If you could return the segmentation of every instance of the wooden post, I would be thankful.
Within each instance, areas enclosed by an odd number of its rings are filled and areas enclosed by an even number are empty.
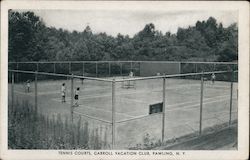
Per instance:
[[[202,72],[201,79],[201,86],[200,101],[200,122],[199,131],[199,135],[203,134],[202,133],[202,114],[203,100],[203,85],[204,83],[203,74]]]
[[[37,113],[38,109],[37,110],[38,106],[37,103],[38,105],[37,100],[37,71],[35,74],[35,113]]]
[[[11,88],[11,99],[12,103],[11,101],[12,110],[13,112],[14,106],[14,80],[15,76],[14,78],[14,72],[11,73],[12,77]]]
[[[115,126],[116,120],[116,116],[115,111],[116,113],[115,102],[116,104],[115,90],[116,84],[115,79],[113,79],[112,84],[112,149],[116,148],[115,147],[115,132],[116,128]]]
[[[231,126],[231,122],[232,112],[232,105],[233,91],[233,85],[234,73],[232,70],[231,77],[231,81],[230,94],[230,108],[229,121],[229,126]]]
[[[166,109],[165,111],[166,107],[166,97],[165,99],[166,93],[165,95],[166,87],[166,79],[164,76],[163,81],[163,98],[162,96],[163,100],[163,104],[162,119],[162,144],[164,142],[165,132],[165,115],[166,111],[165,113]]]
[[[72,73],[71,80],[71,104],[70,109],[71,121],[73,124],[73,108],[74,94],[74,77]]]

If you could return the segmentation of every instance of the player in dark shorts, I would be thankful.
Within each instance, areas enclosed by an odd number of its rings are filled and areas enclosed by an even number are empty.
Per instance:
[[[80,87],[78,87],[75,91],[75,96],[74,97],[75,101],[75,105],[73,106],[78,107],[79,106],[78,102],[79,98]]]
[[[62,103],[65,103],[66,101],[65,97],[66,95],[66,87],[64,82],[61,87]]]

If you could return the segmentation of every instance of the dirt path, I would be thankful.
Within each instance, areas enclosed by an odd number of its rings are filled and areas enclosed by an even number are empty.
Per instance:
[[[163,149],[170,150],[237,150],[237,130],[236,125],[229,128],[227,128],[211,134],[205,135],[201,137],[178,144],[171,146],[163,148]]]

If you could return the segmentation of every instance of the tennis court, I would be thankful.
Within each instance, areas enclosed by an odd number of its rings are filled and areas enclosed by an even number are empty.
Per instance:
[[[165,132],[164,139],[170,139],[179,137],[191,133],[198,132],[200,123],[200,113],[201,81],[199,78],[179,77],[166,78],[165,89],[165,94],[163,94],[163,78],[131,81],[120,81],[125,77],[110,77],[117,81],[113,87],[115,88],[115,101],[112,102],[112,82],[88,80],[74,79],[74,89],[80,86],[79,103],[79,107],[73,107],[74,118],[81,117],[93,125],[102,125],[111,128],[112,116],[112,103],[115,103],[116,139],[116,147],[121,149],[133,146],[139,143],[143,143],[143,136],[149,133],[151,140],[156,141],[161,139],[162,125],[162,113],[149,114],[149,106],[155,104],[163,102],[163,96],[165,96],[166,105],[165,122]],[[202,129],[209,127],[228,122],[229,122],[231,82],[222,80],[212,83],[209,75],[203,85],[203,98]],[[37,91],[38,112],[48,115],[58,114],[70,116],[71,98],[71,79],[49,80],[39,80],[38,76]],[[31,81],[30,92],[25,92],[25,83],[15,83],[14,90],[15,99],[21,100],[28,99],[30,103],[34,103],[34,82]],[[237,97],[238,83],[234,81],[232,93],[232,120],[237,119]],[[66,103],[62,103],[60,90],[62,83],[66,83]],[[123,87],[131,82],[132,87]],[[9,96],[11,86],[9,84]],[[111,140],[111,134],[109,139]]]

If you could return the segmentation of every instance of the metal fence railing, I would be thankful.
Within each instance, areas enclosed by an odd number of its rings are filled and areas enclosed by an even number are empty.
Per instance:
[[[138,120],[142,119],[145,123],[156,119],[161,120],[161,125],[157,122],[158,130],[160,126],[161,133],[157,132],[160,136],[161,142],[166,141],[167,134],[169,127],[169,120],[179,119],[179,125],[191,118],[196,123],[190,123],[189,126],[201,135],[205,127],[203,122],[219,113],[223,110],[225,113],[229,127],[232,123],[232,114],[237,108],[237,99],[235,99],[237,88],[237,75],[238,71],[220,71],[193,73],[178,74],[172,75],[163,75],[143,77],[117,78],[101,78],[70,74],[61,73],[51,73],[41,72],[38,66],[39,62],[34,62],[37,71],[13,70],[9,69],[10,97],[11,106],[13,106],[16,92],[16,87],[28,79],[33,79],[32,85],[34,86],[34,92],[27,94],[30,99],[34,98],[34,105],[36,109],[38,108],[40,95],[46,96],[48,92],[44,92],[39,93],[38,85],[42,83],[42,80],[49,80],[48,76],[53,77],[60,77],[68,82],[67,86],[70,86],[69,93],[69,103],[67,108],[71,116],[71,120],[74,121],[74,114],[76,114],[111,125],[111,137],[112,149],[116,148],[117,144],[118,133],[117,128],[123,128],[128,123],[132,124],[134,122],[139,123]],[[88,105],[97,106],[96,108],[89,107],[88,111],[91,112],[96,109],[103,118],[98,118],[97,113],[90,115],[80,110],[74,108],[74,90],[76,86],[79,86],[81,81],[85,84],[85,89],[87,93],[83,95],[82,103],[88,108]],[[146,113],[151,102],[150,100],[162,103],[162,112],[151,115]],[[133,82],[135,89],[125,89],[121,87],[123,82]],[[216,74],[216,85],[210,79],[212,74]],[[225,102],[221,103],[221,97],[225,98]],[[56,72],[56,65],[53,66],[53,72]],[[52,84],[48,87],[49,81],[47,87],[52,90]],[[53,98],[51,90],[49,97]],[[184,116],[178,118],[178,114]],[[214,113],[213,110],[218,111],[218,113]],[[188,111],[195,108],[195,111]],[[170,118],[176,113],[175,117]],[[19,75],[19,79],[15,78]],[[40,87],[40,89],[48,90]],[[108,70],[112,69],[109,66]],[[216,100],[212,101],[217,96]],[[195,119],[195,114],[198,119]],[[212,102],[216,104],[211,105]],[[69,73],[71,69],[69,67]],[[204,110],[206,114],[204,116]],[[146,111],[141,111],[143,109]],[[225,121],[220,119],[220,121]]]
[[[130,71],[134,72],[134,75],[143,77],[150,76],[154,76],[157,74],[165,75],[189,73],[208,72],[226,70],[238,70],[238,66],[237,62],[188,62],[182,61],[184,62],[168,61],[51,61],[47,62],[37,61],[32,62],[9,62],[9,69],[16,70],[20,70],[33,71],[53,73],[72,74],[81,76],[94,77],[108,77],[121,76],[128,75]]]

